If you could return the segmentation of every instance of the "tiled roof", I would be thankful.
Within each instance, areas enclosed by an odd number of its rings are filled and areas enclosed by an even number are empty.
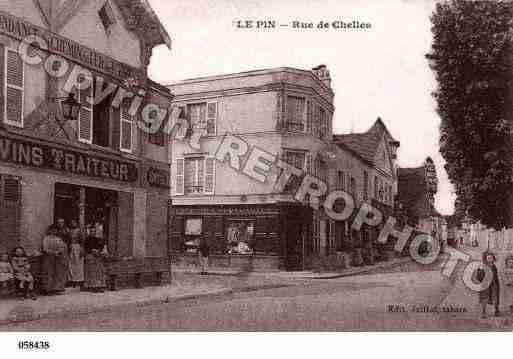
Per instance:
[[[333,141],[338,145],[342,145],[348,148],[354,152],[367,162],[374,164],[375,155],[383,134],[387,135],[389,141],[399,146],[399,142],[392,137],[382,120],[378,118],[370,129],[363,133],[345,134],[333,135]]]

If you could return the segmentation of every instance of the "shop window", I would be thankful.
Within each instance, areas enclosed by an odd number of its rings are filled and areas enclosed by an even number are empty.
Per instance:
[[[16,51],[6,48],[4,45],[0,44],[0,84],[5,91],[5,104],[0,104],[1,116],[7,124],[19,127],[23,127],[24,95],[24,64],[20,56]]]
[[[236,220],[229,220],[227,228],[228,254],[253,254],[255,242],[255,220],[238,219]]]
[[[301,97],[291,96],[287,96],[287,110],[286,125],[286,129],[292,131],[298,131],[303,132],[305,129],[305,98]]]
[[[215,135],[216,131],[218,111],[217,102],[190,104],[187,105],[187,114],[190,125],[193,129],[197,129],[204,130],[206,135]]]
[[[254,253],[258,254],[271,255],[277,255],[279,252],[279,221],[277,217],[258,217],[256,223],[256,236],[254,248]]]
[[[199,244],[199,237],[202,233],[202,218],[187,218],[185,221],[185,234],[186,238],[185,243],[185,251],[191,253],[197,253],[198,248]]]

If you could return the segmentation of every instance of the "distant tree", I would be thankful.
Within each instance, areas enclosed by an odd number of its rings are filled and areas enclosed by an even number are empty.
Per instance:
[[[512,41],[513,7],[511,1],[476,1],[453,0],[437,4],[431,17],[433,40],[431,52],[426,55],[436,76],[438,86],[433,95],[437,102],[437,111],[441,118],[440,133],[440,151],[447,163],[445,167],[450,180],[455,187],[458,200],[458,212],[491,227],[498,229],[512,224],[511,203],[513,184],[512,128],[513,114],[513,82]]]

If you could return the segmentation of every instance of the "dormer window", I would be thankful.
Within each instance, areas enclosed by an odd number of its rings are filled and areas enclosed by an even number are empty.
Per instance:
[[[108,1],[107,1],[99,11],[98,14],[103,25],[106,31],[109,32],[112,25],[113,25],[117,22],[116,21],[113,10]]]

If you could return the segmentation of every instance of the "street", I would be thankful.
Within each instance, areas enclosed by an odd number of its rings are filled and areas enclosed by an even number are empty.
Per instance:
[[[460,280],[451,281],[440,274],[440,264],[428,266],[413,263],[409,263],[384,272],[334,279],[321,280],[317,279],[296,281],[259,290],[236,291],[232,294],[216,297],[146,306],[137,306],[85,315],[67,316],[4,326],[0,330],[149,330],[184,331],[289,331],[303,330],[309,331],[358,330],[498,330],[510,328],[512,322],[504,312],[499,318],[491,317],[480,320],[476,294],[465,288]],[[194,280],[226,280],[215,276],[195,276]],[[248,278],[231,278],[234,288],[243,284]],[[454,278],[462,271],[460,267]]]

